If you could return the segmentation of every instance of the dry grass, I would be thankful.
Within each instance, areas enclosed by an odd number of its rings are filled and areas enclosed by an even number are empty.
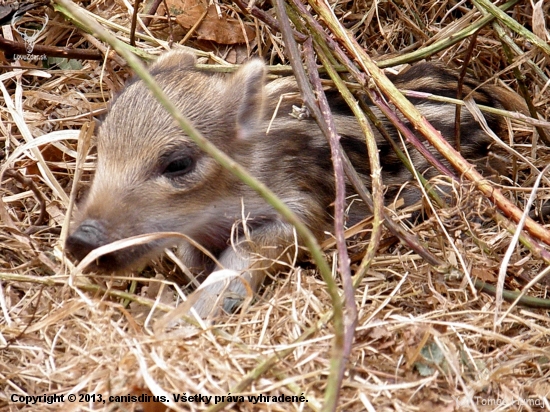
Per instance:
[[[182,274],[168,258],[131,277],[89,277],[76,272],[70,262],[63,262],[59,240],[69,202],[77,155],[76,136],[83,125],[104,111],[113,92],[119,91],[130,73],[112,53],[105,61],[84,60],[71,69],[64,65],[45,69],[34,63],[22,63],[24,72],[3,68],[0,116],[1,166],[8,164],[30,180],[5,173],[1,182],[0,225],[0,410],[132,410],[163,411],[161,404],[138,402],[109,402],[108,396],[166,395],[173,410],[204,410],[226,395],[244,396],[245,402],[227,403],[226,410],[320,410],[332,352],[332,323],[321,321],[331,309],[330,298],[322,281],[307,263],[290,269],[265,288],[261,299],[245,311],[206,329],[175,324],[162,328],[160,320],[180,303]],[[475,291],[468,278],[453,278],[439,273],[386,232],[368,273],[355,292],[360,318],[340,395],[341,411],[435,411],[550,410],[550,318],[547,311],[504,305],[498,310],[492,297]],[[450,35],[474,21],[471,3],[421,1],[417,2],[340,2],[333,5],[337,15],[376,60],[419,49]],[[494,283],[512,235],[488,217],[494,208],[487,199],[466,185],[456,188],[458,203],[414,225],[405,219],[422,204],[394,212],[431,252],[452,266]],[[249,45],[220,46],[191,36],[186,45],[237,64],[258,49],[268,62],[285,62],[279,35],[260,21],[250,25],[257,33]],[[469,64],[471,75],[517,89],[517,84],[492,25],[480,30]],[[518,61],[534,103],[544,120],[550,116],[549,91],[550,59],[517,34],[513,39],[525,54]],[[36,43],[45,46],[104,47],[50,10],[48,28]],[[539,255],[518,243],[507,268],[506,289],[520,289],[547,266]],[[542,170],[549,162],[549,149],[535,140],[532,126],[514,122],[515,139],[511,145]],[[515,180],[507,183],[507,195],[521,207],[536,176],[520,159],[514,163]],[[124,2],[86,1],[90,12],[128,28],[131,17]],[[170,31],[164,19],[151,22],[151,37],[138,43],[140,49],[158,52],[164,47]],[[466,39],[432,56],[459,71],[470,42]],[[369,234],[369,228],[348,243],[354,266],[361,261]],[[248,395],[304,395],[308,402],[249,402]],[[64,403],[25,405],[18,396],[55,394],[65,395]],[[534,14],[530,2],[522,2],[510,14],[521,24],[531,28]],[[211,402],[174,403],[173,394],[213,396]],[[548,275],[527,292],[530,296],[548,297]],[[85,163],[82,182],[90,181],[94,156]],[[548,184],[544,183],[537,199],[549,198]],[[183,38],[179,28],[173,27],[174,40]],[[0,54],[0,65],[14,62]],[[43,11],[35,11],[30,18],[42,19]],[[67,401],[68,394],[77,394],[77,403]],[[78,396],[94,393],[96,402]],[[246,22],[254,21],[240,12],[239,18]],[[43,219],[39,218],[42,204],[47,209]],[[222,5],[236,15],[236,6]],[[122,39],[129,36],[111,27]],[[26,142],[40,143],[21,150]],[[328,258],[333,259],[333,250],[326,248]]]

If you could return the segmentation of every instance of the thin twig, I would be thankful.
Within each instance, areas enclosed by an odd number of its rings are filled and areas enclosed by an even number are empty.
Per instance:
[[[142,0],[135,0],[131,22],[130,33],[130,45],[134,47],[135,47],[135,38],[137,22],[138,15],[138,11],[141,1]]]
[[[34,223],[34,226],[39,226],[44,224],[46,220],[46,201],[43,195],[34,183],[32,179],[24,176],[19,172],[11,169],[7,169],[4,173],[7,177],[10,177],[16,180],[23,185],[28,187],[33,193],[37,199],[39,203],[40,207],[40,212],[38,217]]]
[[[339,363],[338,380],[334,395],[336,403],[338,398],[338,394],[352,347],[357,320],[357,310],[350,267],[350,263],[344,231],[344,219],[346,199],[346,183],[342,160],[343,156],[333,116],[325,94],[322,87],[318,72],[315,67],[315,60],[310,38],[304,44],[304,53],[306,57],[306,63],[323,117],[326,123],[328,135],[334,172],[336,193],[334,212],[334,232],[337,247],[339,268],[344,294],[345,311],[344,316],[344,341],[342,347],[337,348],[342,359]],[[325,395],[325,410],[334,410],[336,405],[330,406],[328,390]]]
[[[279,22],[270,15],[257,7],[252,5],[250,8],[248,4],[241,0],[234,0],[234,2],[244,13],[249,14],[257,18],[271,28],[277,32],[281,32]],[[297,42],[301,42],[305,41],[307,37],[301,33],[294,30],[292,30],[293,35]]]
[[[166,1],[164,0],[154,0],[149,9],[144,13],[148,15],[149,16],[142,19],[144,27],[148,27],[151,22],[153,18],[153,15],[157,13],[158,8],[163,1],[164,1],[166,9],[168,16],[168,20],[170,23],[170,19],[168,7],[166,7]],[[137,32],[142,32],[142,31],[141,27],[139,31]]]
[[[47,46],[35,44],[31,55],[44,55],[52,57],[60,57],[70,59],[97,60],[102,60],[103,56],[99,51],[86,49],[77,49],[66,47]],[[8,40],[1,36],[0,37],[0,51],[4,51],[7,55],[20,54],[28,55],[25,44]]]
[[[346,331],[347,331],[342,302],[337,290],[331,279],[324,279],[327,284],[327,289],[331,297],[333,305],[334,338],[333,347],[333,353],[330,364],[330,370],[325,393],[323,411],[335,411],[340,388],[345,368],[346,353],[350,353],[351,341],[346,349]],[[290,62],[294,70],[299,89],[304,97],[304,102],[324,132],[328,132],[328,139],[338,145],[334,124],[330,133],[331,126],[327,124],[322,110],[317,106],[315,97],[310,85],[303,67],[297,45],[294,39],[283,0],[276,0],[274,3],[280,27],[289,57]],[[344,194],[341,193],[342,187],[336,181],[337,203],[335,207],[335,225],[340,225],[343,229],[343,215],[344,209],[343,204],[345,195],[345,184],[341,181],[344,188]],[[342,250],[338,249],[340,266],[348,264],[347,274],[349,272],[349,260],[342,231],[339,227],[344,246]],[[335,176],[338,180],[343,178],[343,172],[336,169],[342,163],[336,163],[335,167]],[[355,323],[352,319],[351,327],[354,331]],[[336,160],[333,153],[333,165]],[[349,274],[350,285],[351,287],[351,275]]]

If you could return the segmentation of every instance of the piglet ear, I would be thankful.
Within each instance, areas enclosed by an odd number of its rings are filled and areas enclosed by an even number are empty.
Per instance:
[[[242,66],[233,76],[230,82],[227,92],[229,95],[229,101],[236,103],[237,127],[237,132],[238,138],[243,139],[254,138],[261,123],[263,115],[263,111],[265,79],[265,65],[260,59],[253,59]]]
[[[149,71],[153,74],[155,74],[166,71],[183,70],[189,69],[194,67],[196,62],[196,57],[192,54],[186,51],[179,49],[174,49],[164,53],[158,57],[156,61],[149,66]]]

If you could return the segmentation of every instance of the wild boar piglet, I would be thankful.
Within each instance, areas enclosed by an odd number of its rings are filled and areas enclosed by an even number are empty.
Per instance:
[[[209,285],[194,306],[202,318],[219,314],[221,307],[230,313],[247,294],[243,279],[255,293],[268,272],[275,274],[284,265],[303,256],[303,250],[293,228],[253,190],[236,178],[200,149],[177,125],[140,80],[134,78],[113,101],[99,128],[97,138],[97,166],[91,187],[78,208],[65,248],[78,261],[97,247],[131,236],[156,232],[180,232],[201,245],[217,259],[217,264],[189,242],[169,237],[101,256],[90,269],[105,272],[138,270],[168,247],[177,246],[178,254],[184,264],[203,278],[223,268],[240,273],[241,279],[234,279],[227,288],[220,282]],[[265,65],[258,59],[251,60],[233,74],[212,74],[195,69],[195,58],[186,52],[172,50],[162,55],[150,68],[151,74],[179,109],[205,137],[229,155],[278,195],[306,224],[320,241],[331,228],[331,205],[335,196],[334,180],[329,146],[313,119],[298,119],[290,115],[293,105],[302,105],[295,79],[288,77],[266,82]],[[337,92],[327,91],[341,143],[366,184],[370,188],[370,173],[364,139],[354,117]],[[454,97],[458,81],[454,75],[440,66],[424,63],[415,65],[403,74],[391,77],[398,87]],[[482,166],[492,141],[467,111],[461,110],[462,155]],[[448,139],[454,139],[455,106],[426,100],[414,102],[423,115]],[[382,164],[382,181],[392,189],[413,179],[385,140],[377,136]],[[509,92],[488,85],[473,93],[478,103],[504,108],[516,98]],[[417,151],[410,150],[416,170],[430,177],[437,174]],[[350,212],[350,223],[367,215],[359,202],[354,202]],[[488,125],[497,133],[503,130],[502,120],[487,114]],[[408,190],[401,192],[408,204],[418,198],[418,191]],[[472,91],[476,84],[466,80],[464,95]],[[387,129],[400,141],[395,130],[383,119]]]

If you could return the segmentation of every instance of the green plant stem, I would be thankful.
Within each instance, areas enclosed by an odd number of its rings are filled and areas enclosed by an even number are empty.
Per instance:
[[[490,14],[512,30],[541,49],[546,55],[550,57],[550,45],[539,37],[530,31],[511,17],[507,15],[504,11],[487,0],[472,0],[472,1],[480,11],[483,9],[487,10]]]
[[[307,107],[313,115],[328,141],[330,146],[334,171],[336,195],[335,204],[335,232],[339,261],[339,266],[344,292],[344,297],[346,305],[346,317],[344,314],[342,300],[339,295],[337,288],[326,284],[334,305],[333,315],[334,331],[333,351],[330,362],[330,370],[325,391],[323,411],[335,411],[337,404],[339,391],[346,367],[345,359],[349,358],[357,317],[357,311],[354,300],[354,294],[344,233],[345,184],[341,150],[332,116],[322,89],[320,80],[316,70],[310,38],[304,45],[304,52],[307,66],[310,70],[310,80],[306,75],[299,50],[292,33],[285,5],[283,0],[275,0],[273,4],[276,10],[278,21],[295,74],[297,83]],[[316,90],[321,92],[316,99],[311,83],[315,86]]]
[[[513,66],[513,72],[518,84],[519,90],[521,95],[524,99],[529,111],[529,114],[534,118],[538,118],[538,115],[533,103],[530,93],[525,82],[525,76],[521,71],[519,66]],[[504,53],[509,64],[514,63],[514,56],[512,51],[505,39],[507,37],[505,32],[498,21],[494,21],[492,25],[499,38],[501,41]],[[536,126],[537,132],[539,136],[547,146],[550,146],[550,141],[543,128]]]
[[[383,60],[377,62],[378,67],[382,68],[391,67],[401,64],[415,62],[426,58],[438,52],[446,49],[472,35],[494,19],[494,16],[485,16],[476,22],[452,35],[438,41],[428,46],[397,57]],[[511,0],[496,9],[502,10],[502,13],[517,4],[520,0]]]

